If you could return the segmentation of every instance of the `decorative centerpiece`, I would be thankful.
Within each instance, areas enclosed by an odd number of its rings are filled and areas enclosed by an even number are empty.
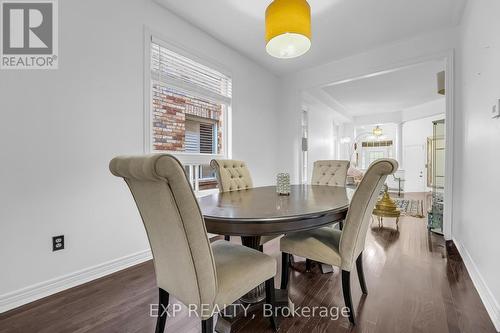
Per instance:
[[[277,178],[277,184],[276,189],[278,194],[281,195],[290,195],[290,175],[287,173],[278,173]]]
[[[392,218],[396,218],[396,226],[398,226],[399,220],[401,213],[396,204],[394,200],[389,196],[388,191],[388,186],[384,184],[384,193],[381,199],[378,200],[372,214],[378,218],[379,227],[383,226],[383,217]]]

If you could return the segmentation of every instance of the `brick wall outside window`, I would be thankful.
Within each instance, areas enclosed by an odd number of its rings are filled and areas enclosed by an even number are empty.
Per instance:
[[[159,83],[155,82],[152,90],[153,126],[152,139],[154,151],[170,151],[181,152],[185,151],[185,127],[186,115],[190,116],[194,116],[201,121],[205,120],[211,123],[215,123],[217,126],[218,145],[216,154],[223,154],[222,132],[223,126],[222,122],[223,118],[223,105],[175,91]]]

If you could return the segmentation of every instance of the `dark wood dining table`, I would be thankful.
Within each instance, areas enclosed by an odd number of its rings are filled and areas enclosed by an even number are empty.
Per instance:
[[[261,236],[279,235],[322,227],[345,219],[348,210],[349,202],[346,187],[311,185],[292,185],[290,195],[279,195],[276,191],[276,186],[257,187],[244,190],[214,194],[200,198],[199,202],[208,232],[223,235],[240,236],[243,245],[259,251]],[[265,299],[264,285],[261,285],[243,297],[242,301],[249,303],[255,303]],[[283,294],[283,290],[278,292]]]

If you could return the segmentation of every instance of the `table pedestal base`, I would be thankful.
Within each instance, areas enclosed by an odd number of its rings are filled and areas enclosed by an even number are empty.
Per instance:
[[[240,299],[241,302],[249,304],[253,304],[258,303],[264,300],[266,295],[265,292],[265,284],[261,284],[242,297]]]
[[[244,319],[248,320],[253,318],[258,310],[263,314],[263,308],[264,302],[252,303],[253,304],[244,303],[240,300],[233,304],[242,305],[240,306],[234,306],[224,310],[222,313],[218,314],[215,331],[219,333],[230,333],[232,325],[233,325],[240,320]],[[294,306],[289,298],[287,290],[275,289],[275,306],[278,308],[283,308],[287,307],[293,310]],[[279,315],[277,319],[279,325],[282,319]],[[243,308],[244,305],[245,311]]]
[[[244,303],[251,304],[259,303],[265,299],[265,284],[263,283],[258,286],[239,299]],[[247,247],[260,251],[260,242],[261,236],[241,236],[242,244]]]

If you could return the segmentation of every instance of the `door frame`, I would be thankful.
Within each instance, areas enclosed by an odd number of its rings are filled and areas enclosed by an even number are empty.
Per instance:
[[[445,143],[446,147],[445,162],[445,180],[444,203],[443,230],[445,240],[452,240],[453,218],[453,186],[455,174],[453,165],[454,157],[455,124],[454,115],[455,103],[454,105],[455,85],[455,51],[453,48],[440,52],[422,56],[382,66],[376,69],[360,74],[348,76],[332,77],[330,81],[323,84],[311,86],[303,86],[298,89],[302,92],[312,89],[345,83],[374,76],[389,73],[418,65],[422,63],[434,60],[445,60],[445,96],[446,110],[445,114],[446,126],[446,134]]]

